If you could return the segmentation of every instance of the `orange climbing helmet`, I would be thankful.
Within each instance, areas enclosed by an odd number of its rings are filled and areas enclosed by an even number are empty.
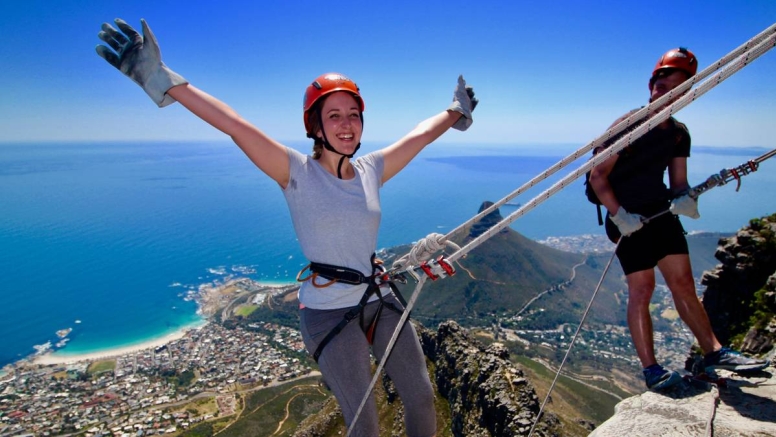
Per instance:
[[[339,91],[343,91],[351,93],[355,98],[359,106],[361,113],[366,108],[357,84],[347,77],[339,73],[326,73],[315,79],[306,89],[303,101],[303,115],[305,128],[307,133],[311,135],[309,118],[310,112],[314,105],[323,97],[331,93]]]
[[[665,69],[676,69],[686,72],[690,78],[697,73],[697,59],[693,53],[686,48],[682,47],[678,48],[669,50],[659,59],[652,73],[653,80],[658,73],[658,72]]]

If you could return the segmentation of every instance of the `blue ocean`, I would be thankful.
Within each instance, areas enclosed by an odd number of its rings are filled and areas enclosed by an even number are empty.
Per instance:
[[[59,353],[85,353],[143,342],[202,322],[192,301],[184,299],[187,291],[231,275],[246,275],[266,283],[290,283],[306,262],[298,247],[280,188],[252,165],[237,147],[227,141],[202,143],[122,143],[0,144],[0,367],[35,353],[35,346],[58,341],[56,331],[70,327],[69,341]],[[505,146],[433,144],[382,189],[383,219],[378,247],[410,243],[433,232],[445,234],[476,214],[483,200],[497,201],[582,145]],[[776,212],[776,158],[762,164],[759,171],[743,179],[739,193],[733,183],[709,191],[700,200],[701,219],[683,221],[688,231],[736,231],[752,218]],[[582,181],[578,180],[512,224],[512,228],[533,239],[604,232],[597,224],[595,208],[584,199]],[[737,166],[768,151],[761,148],[694,148],[688,169],[693,186],[722,169]],[[578,162],[509,203],[526,203],[583,162]],[[504,217],[517,208],[506,204],[500,211]],[[385,144],[364,144],[364,154]],[[290,144],[307,153],[309,144]]]

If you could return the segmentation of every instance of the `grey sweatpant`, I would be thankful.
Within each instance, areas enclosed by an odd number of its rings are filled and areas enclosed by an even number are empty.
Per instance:
[[[436,431],[436,416],[434,406],[434,395],[419,340],[411,323],[406,323],[385,365],[385,371],[393,382],[404,405],[406,430],[409,437],[432,437]],[[343,412],[346,424],[350,425],[372,379],[370,352],[370,346],[360,326],[358,318],[351,322],[325,346],[318,362],[319,367],[326,382],[333,392]],[[303,308],[300,315],[302,336],[309,354],[314,353],[319,343],[343,318],[349,308],[330,310]],[[401,315],[384,306],[376,330],[372,349],[377,359],[381,359]],[[373,392],[357,420],[352,435],[362,437],[375,437],[379,435],[376,403]],[[378,302],[372,302],[364,308],[364,323],[371,321],[377,309]],[[384,299],[399,308],[403,306],[390,294]]]

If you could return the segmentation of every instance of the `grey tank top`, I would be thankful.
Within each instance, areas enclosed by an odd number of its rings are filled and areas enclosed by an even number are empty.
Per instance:
[[[290,164],[290,180],[283,192],[288,205],[294,228],[304,256],[310,261],[356,269],[368,277],[373,270],[370,263],[371,255],[375,252],[381,216],[379,190],[382,186],[383,164],[382,152],[376,151],[351,161],[355,169],[356,176],[350,180],[341,180],[324,169],[318,161],[291,148],[287,148]],[[358,304],[366,288],[366,284],[354,285],[336,283],[324,288],[315,288],[308,280],[301,285],[298,298],[304,306],[315,309],[333,309],[354,306]],[[328,281],[319,278],[319,283]]]

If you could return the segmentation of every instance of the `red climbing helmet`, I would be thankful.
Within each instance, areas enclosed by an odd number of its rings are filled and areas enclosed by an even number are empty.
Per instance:
[[[303,114],[305,129],[308,134],[312,134],[310,131],[309,114],[315,103],[324,96],[337,91],[345,91],[351,93],[355,98],[359,106],[360,111],[364,111],[365,107],[363,99],[355,82],[340,73],[326,73],[315,79],[306,89],[303,102]]]
[[[686,48],[682,47],[669,50],[659,59],[652,73],[652,79],[660,70],[667,69],[676,69],[686,72],[690,78],[697,73],[697,60],[694,54]]]

